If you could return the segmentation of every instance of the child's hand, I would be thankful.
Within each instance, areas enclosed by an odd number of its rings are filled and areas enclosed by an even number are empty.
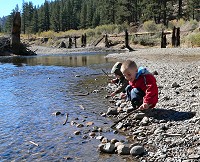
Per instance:
[[[149,109],[150,105],[148,103],[144,103],[137,109],[142,110]]]
[[[121,93],[120,96],[121,99],[125,99],[127,95],[125,94],[127,93]]]

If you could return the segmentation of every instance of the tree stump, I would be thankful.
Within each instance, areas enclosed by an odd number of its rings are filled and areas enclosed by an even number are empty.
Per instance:
[[[11,40],[11,46],[13,53],[18,55],[19,53],[20,55],[20,40],[21,24],[21,19],[20,12],[16,12],[14,16],[12,29]]]

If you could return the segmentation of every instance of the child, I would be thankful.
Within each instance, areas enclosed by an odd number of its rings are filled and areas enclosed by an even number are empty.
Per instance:
[[[145,68],[141,67],[137,68],[137,66],[135,62],[130,60],[126,60],[128,61],[123,62],[121,67],[121,71],[125,77],[129,82],[129,86],[127,86],[126,91],[127,99],[131,101],[133,108],[137,108],[141,110],[147,109],[155,107],[155,106],[158,101],[158,90],[155,77]]]
[[[128,82],[125,78],[120,70],[122,63],[118,62],[117,61],[113,67],[112,66],[111,74],[114,74],[116,78],[116,79],[111,80],[111,83],[116,84],[118,86],[116,90],[113,92],[112,92],[110,96],[112,96],[112,97],[116,95],[117,94],[122,93],[120,92],[125,92],[125,88],[127,87],[128,83]]]

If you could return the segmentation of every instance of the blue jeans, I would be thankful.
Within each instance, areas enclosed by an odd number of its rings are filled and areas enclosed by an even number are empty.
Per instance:
[[[133,88],[129,85],[128,85],[125,90],[126,90],[127,98],[127,100],[131,101],[133,108],[135,108],[135,109],[142,105],[143,101],[143,97],[145,96],[144,90],[143,92],[140,88]]]

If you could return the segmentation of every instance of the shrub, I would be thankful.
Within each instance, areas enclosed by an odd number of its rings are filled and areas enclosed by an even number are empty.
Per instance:
[[[157,26],[157,24],[153,21],[148,21],[144,22],[143,26],[145,31],[151,32],[155,32],[158,31]]]
[[[133,43],[138,44],[145,46],[154,46],[159,44],[160,39],[155,36],[152,36],[147,35],[143,36],[135,37],[136,36],[132,37],[132,39]]]
[[[189,41],[190,42],[192,46],[199,47],[200,47],[200,33],[191,33],[191,34],[187,36],[187,41]]]

